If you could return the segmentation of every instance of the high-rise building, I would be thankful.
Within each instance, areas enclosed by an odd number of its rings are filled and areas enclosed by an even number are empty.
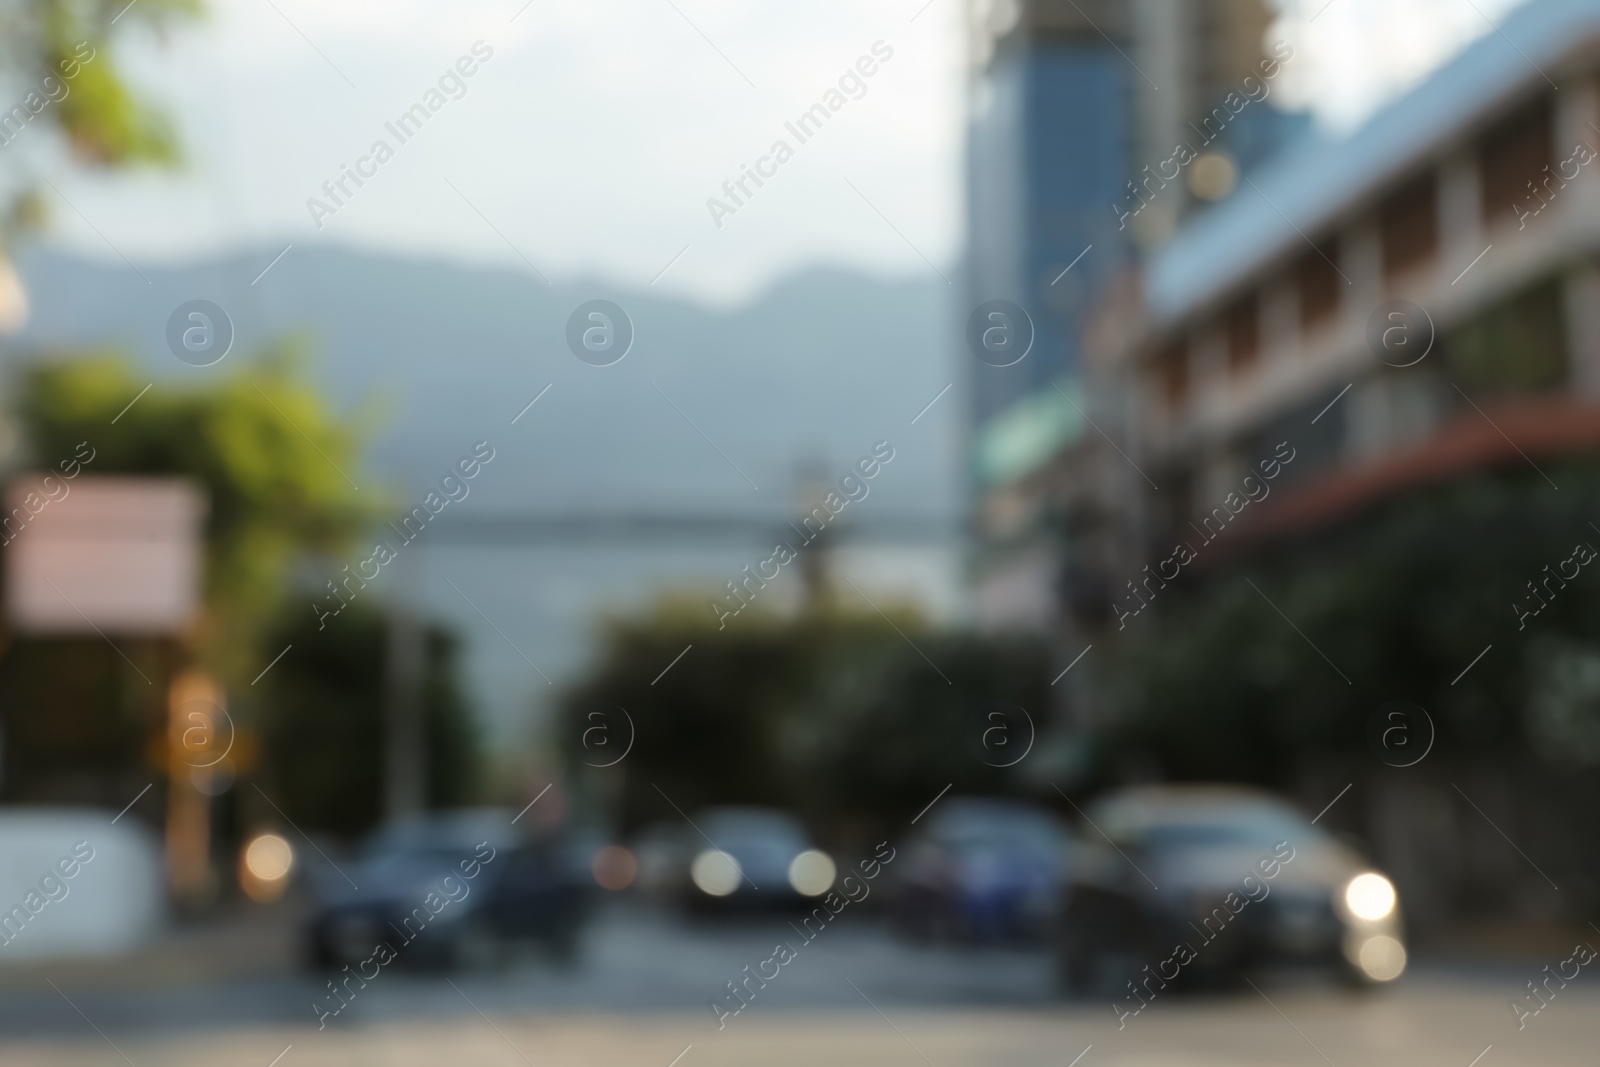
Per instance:
[[[981,306],[1000,299],[1021,307],[1025,321],[993,320],[1003,330],[1032,329],[1032,346],[1024,359],[972,360],[970,474],[976,536],[973,567],[979,618],[993,624],[1046,627],[1059,610],[1064,574],[1054,540],[1062,516],[1050,513],[1040,479],[1062,477],[1049,463],[1090,428],[1090,402],[1083,393],[1086,330],[1092,313],[1113,287],[1128,282],[1145,252],[1163,241],[1195,204],[1227,194],[1239,171],[1266,156],[1292,126],[1281,112],[1261,104],[1210,118],[1230,93],[1244,93],[1263,55],[1270,14],[1264,0],[970,0],[972,85],[968,159],[968,309],[983,319],[968,334],[979,334],[989,323]],[[1161,167],[1180,142],[1201,144],[1203,155],[1176,177],[1162,179]]]
[[[981,366],[973,381],[973,416],[980,427],[1077,369],[1080,343],[1075,326],[1092,293],[1125,261],[1124,242],[1108,206],[1117,200],[1128,175],[1132,126],[1131,68],[1118,53],[1114,36],[1123,36],[1120,17],[1109,3],[978,4],[974,50],[975,66],[968,162],[971,303],[1000,299],[1019,304],[1033,320],[1033,346],[1025,360],[1008,367]],[[1067,275],[1061,273],[1092,245],[1093,249]]]

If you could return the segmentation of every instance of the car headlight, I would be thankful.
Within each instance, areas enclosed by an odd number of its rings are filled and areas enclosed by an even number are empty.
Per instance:
[[[831,858],[819,850],[811,849],[802,852],[795,856],[788,868],[788,880],[794,890],[804,896],[818,896],[827,892],[833,884],[836,874],[836,867]]]
[[[1377,935],[1363,940],[1356,953],[1356,964],[1367,977],[1376,982],[1392,981],[1405,971],[1407,955],[1402,944],[1396,939],[1383,935]]]
[[[1353,878],[1345,888],[1344,897],[1346,906],[1355,917],[1367,921],[1377,921],[1388,917],[1395,909],[1397,897],[1393,884],[1382,875],[1368,871]]]
[[[242,851],[240,863],[241,887],[252,900],[263,903],[274,901],[284,894],[294,863],[293,849],[282,836],[272,833],[263,833],[253,838]]]
[[[691,879],[697,888],[711,896],[720,897],[729,895],[737,889],[743,874],[741,866],[733,856],[720,850],[708,849],[699,853],[692,862],[690,870]]]

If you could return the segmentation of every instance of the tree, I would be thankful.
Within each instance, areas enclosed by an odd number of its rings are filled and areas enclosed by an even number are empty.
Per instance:
[[[283,602],[291,564],[308,551],[341,549],[371,520],[380,501],[364,504],[342,472],[356,470],[359,425],[329,410],[301,374],[299,353],[285,346],[206,385],[183,388],[163,384],[129,405],[145,386],[124,360],[110,355],[37,365],[24,376],[19,403],[27,452],[38,466],[51,467],[85,440],[97,451],[88,474],[187,475],[208,493],[203,618],[190,640],[201,664],[230,687],[247,685],[263,663],[262,634]]]
[[[7,93],[0,105],[0,142],[7,146],[31,126],[53,129],[64,135],[78,160],[92,166],[109,167],[144,163],[170,165],[180,158],[176,137],[164,116],[138,96],[122,76],[116,61],[115,37],[139,24],[160,30],[201,13],[198,0],[0,0],[0,91]],[[31,188],[12,188],[11,203],[0,219],[0,242],[17,230],[42,222],[42,208]]]
[[[563,699],[558,732],[575,777],[595,794],[609,793],[615,819],[628,831],[650,821],[677,818],[671,803],[689,814],[708,804],[747,803],[778,806],[803,814],[816,826],[853,835],[915,813],[948,784],[958,792],[1019,792],[1029,788],[1022,769],[997,766],[1008,759],[982,749],[984,731],[995,725],[986,712],[1000,701],[1027,709],[1043,729],[1047,704],[1044,648],[1035,642],[932,630],[914,612],[891,609],[893,626],[878,615],[819,608],[792,618],[747,611],[720,631],[702,602],[666,601],[642,618],[607,622],[595,667]],[[633,748],[614,767],[599,767],[619,756],[630,735]],[[662,676],[662,669],[690,645],[691,649]]]
[[[388,620],[375,608],[355,603],[333,624],[319,631],[310,612],[291,611],[272,639],[273,646],[293,645],[296,653],[279,664],[261,683],[260,703],[272,710],[264,724],[265,779],[279,806],[297,827],[352,838],[373,827],[383,815],[386,723],[384,707]],[[454,635],[435,625],[424,636],[424,661],[419,671],[427,769],[425,797],[429,807],[448,807],[475,799],[480,762],[476,736],[458,678],[458,642]]]
[[[1543,582],[1581,541],[1600,547],[1587,505],[1600,489],[1600,467],[1582,458],[1550,471],[1561,491],[1530,472],[1488,472],[1408,494],[1308,539],[1279,547],[1160,594],[1122,640],[1104,642],[1119,663],[1106,674],[1117,679],[1118,723],[1106,742],[1153,752],[1171,776],[1232,778],[1282,786],[1296,755],[1311,750],[1364,753],[1368,716],[1386,700],[1412,700],[1429,710],[1439,731],[1438,751],[1503,758],[1535,748],[1569,766],[1582,754],[1600,751],[1588,738],[1600,735],[1600,694],[1583,662],[1600,640],[1594,565],[1545,588]],[[1470,685],[1453,682],[1478,652],[1493,643],[1495,652],[1473,666]],[[1548,605],[1525,621],[1512,606],[1538,607],[1533,582]]]
[[[223,683],[238,739],[232,766],[267,783],[296,824],[348,836],[367,830],[381,815],[385,721],[386,619],[366,603],[357,603],[324,628],[302,599],[290,596],[297,568],[319,554],[344,552],[373,521],[386,500],[371,487],[358,494],[345,475],[358,475],[362,421],[331,411],[304,378],[298,351],[286,345],[201,386],[145,388],[126,361],[111,354],[34,366],[22,378],[19,403],[26,452],[38,466],[49,467],[87,441],[95,455],[82,474],[183,476],[195,481],[208,496],[202,618],[179,651],[167,643],[117,642],[155,680],[192,658]],[[46,795],[62,766],[91,767],[112,782],[160,729],[166,715],[161,688],[118,678],[133,671],[99,638],[19,640],[6,664],[5,688],[13,706],[52,714],[13,715],[7,731],[19,750],[47,754],[48,768],[8,758],[13,794]],[[427,629],[421,681],[431,805],[458,804],[473,798],[477,763],[476,736],[458,680],[456,638],[436,625]],[[289,643],[295,650],[256,685],[261,669]]]

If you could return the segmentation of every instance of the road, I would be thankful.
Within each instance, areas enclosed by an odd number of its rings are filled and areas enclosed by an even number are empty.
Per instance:
[[[286,967],[271,966],[227,980],[200,980],[181,969],[146,980],[98,982],[83,972],[64,984],[48,968],[10,975],[0,999],[0,1063],[24,1067],[131,1064],[135,1067],[267,1067],[290,1045],[277,1067],[439,1064],[667,1067],[690,1045],[678,1067],[874,1063],[951,1067],[1037,1064],[1066,1067],[1088,1047],[1078,1067],[1206,1067],[1305,1064],[1467,1067],[1490,1045],[1477,1067],[1592,1062],[1600,1027],[1600,977],[1581,972],[1519,1031],[1506,1002],[1543,971],[1537,962],[1470,967],[1421,964],[1394,985],[1374,994],[1355,994],[1309,975],[1255,975],[1256,988],[1209,996],[1160,994],[1121,1028],[1108,1002],[1063,1002],[1051,988],[1049,960],[1037,952],[908,947],[889,938],[870,915],[845,916],[806,945],[740,1013],[718,1022],[707,1005],[744,966],[767,959],[778,941],[801,942],[780,916],[721,927],[687,927],[639,912],[616,912],[589,930],[582,961],[570,969],[529,957],[494,970],[449,977],[383,971],[321,1030],[313,1007],[321,983]]]

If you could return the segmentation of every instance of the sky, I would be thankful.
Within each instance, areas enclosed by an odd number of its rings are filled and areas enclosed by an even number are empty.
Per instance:
[[[1312,109],[1323,127],[1335,133],[1352,129],[1385,102],[1401,94],[1478,38],[1494,32],[1493,27],[1527,0],[1280,0],[1281,21],[1270,34],[1285,36],[1296,48],[1296,60],[1284,67],[1284,82],[1274,89],[1283,96],[1282,104]]]
[[[180,258],[241,242],[268,246],[321,241],[537,269],[550,277],[593,274],[718,301],[740,300],[801,264],[833,261],[896,274],[950,262],[959,244],[957,168],[961,107],[956,0],[882,0],[760,5],[720,0],[548,0],[443,4],[410,0],[213,0],[211,19],[139,48],[129,69],[180,117],[191,164],[183,176],[74,178],[61,189],[129,257]],[[815,103],[879,41],[890,54],[845,108],[734,215],[714,220],[705,202],[763,156],[788,122]],[[403,146],[384,130],[480,40],[493,54],[416,138]],[[385,136],[398,151],[338,214],[316,226],[305,201]],[[62,235],[99,255],[107,249],[68,209],[59,212]]]
[[[964,0],[809,0],[804,4],[726,0],[488,0],[443,4],[430,0],[212,0],[209,18],[156,39],[141,31],[125,51],[128,70],[177,119],[189,160],[180,173],[89,175],[35,152],[57,185],[53,240],[89,256],[174,261],[249,246],[269,257],[285,246],[329,242],[412,256],[497,264],[554,277],[597,277],[722,305],[743,302],[787,273],[817,264],[841,264],[886,275],[952,276],[962,245],[962,136],[965,107]],[[1271,32],[1291,39],[1299,56],[1280,97],[1310,106],[1329,129],[1347,129],[1502,19],[1517,0],[1282,0],[1283,22]],[[875,48],[892,53],[830,122],[731,214],[714,214],[706,202],[760,159],[793,121]],[[492,53],[420,133],[404,144],[385,129],[479,43]],[[361,159],[381,137],[396,151],[334,214],[313,215],[310,197],[334,205],[321,186]]]

